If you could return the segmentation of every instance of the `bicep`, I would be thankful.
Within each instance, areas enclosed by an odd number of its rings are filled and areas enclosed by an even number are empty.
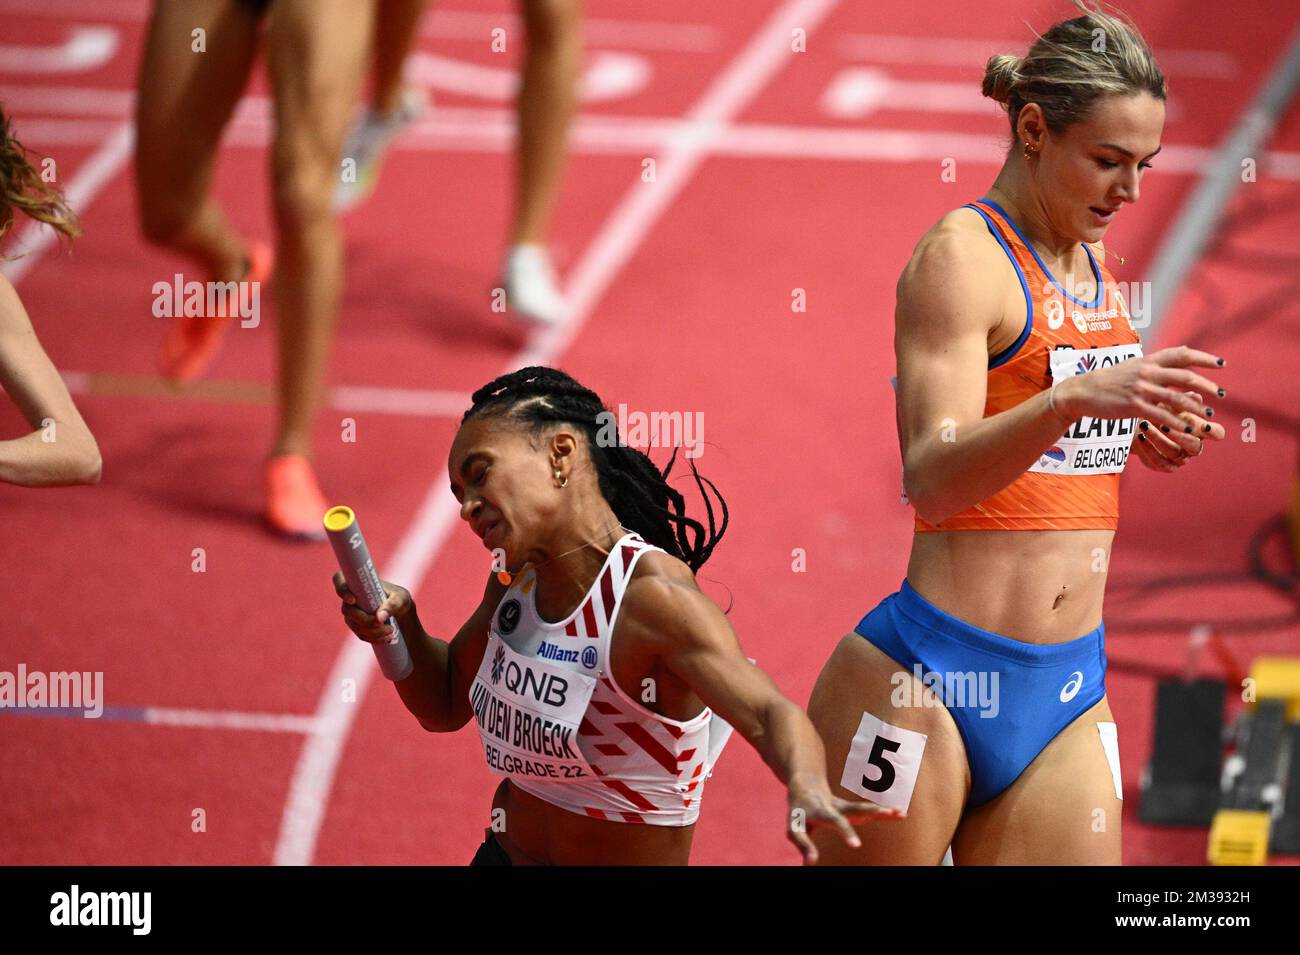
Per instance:
[[[895,345],[898,374],[898,418],[904,461],[914,440],[982,419],[986,396],[989,332],[1000,320],[1003,297],[997,261],[969,236],[940,235],[926,239],[918,249],[899,282],[896,314]]]
[[[679,596],[674,602],[679,604],[674,615],[681,623],[669,637],[664,656],[664,662],[668,670],[690,687],[703,703],[734,727],[743,736],[751,739],[762,729],[764,712],[769,705],[784,698],[765,672],[745,657],[734,631],[720,610],[702,593],[697,591]]]

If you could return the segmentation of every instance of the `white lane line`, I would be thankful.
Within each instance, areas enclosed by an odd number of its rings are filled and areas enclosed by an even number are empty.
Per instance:
[[[843,34],[837,40],[838,51],[846,58],[869,62],[915,65],[921,64],[975,68],[982,67],[988,58],[997,53],[1012,52],[1022,56],[1032,39],[1028,36],[1019,40],[985,40],[966,37],[911,36],[867,34]],[[1154,53],[1162,69],[1174,76],[1219,79],[1234,79],[1239,72],[1236,59],[1230,54],[1217,50],[1157,48]]]
[[[316,728],[316,717],[309,715],[265,713],[191,708],[113,706],[103,708],[99,716],[91,718],[108,722],[126,722],[175,727],[308,734]],[[54,707],[25,710],[0,707],[0,717],[15,716],[86,718],[86,708]]]
[[[685,115],[683,125],[671,133],[666,149],[656,161],[655,182],[636,184],[593,243],[592,253],[580,261],[569,277],[567,296],[577,312],[577,320],[541,331],[525,352],[521,364],[539,364],[564,351],[584,324],[592,305],[601,297],[657,219],[679,193],[726,132],[730,122],[791,57],[791,37],[796,27],[811,33],[834,6],[834,0],[803,0],[785,5],[772,16],[758,34]]]
[[[119,124],[88,159],[80,165],[66,187],[65,196],[71,208],[83,217],[95,195],[118,173],[130,157],[134,143],[134,127],[132,122],[126,121]],[[32,220],[26,220],[16,235],[8,254],[19,258],[12,258],[0,265],[0,271],[16,286],[55,241],[58,234],[46,225]]]
[[[133,112],[136,95],[132,89],[107,89],[89,86],[18,84],[7,83],[4,90],[4,103],[9,114],[43,114],[86,116],[107,116],[121,119],[129,117]],[[20,123],[20,138],[27,138],[26,130],[30,121],[25,118]]]
[[[317,721],[314,716],[305,715],[156,707],[145,707],[143,721],[151,724],[184,727],[309,734],[316,729]]]
[[[416,417],[460,417],[470,405],[470,393],[447,390],[341,385],[329,387],[327,394],[327,406],[335,410],[353,412],[367,412]],[[111,374],[99,374],[77,370],[61,369],[60,374],[70,393],[75,396],[156,395],[159,389],[166,387],[160,379],[144,376],[133,378]],[[186,391],[175,391],[172,396],[181,400],[265,404],[273,402],[273,384],[269,382],[241,381],[207,381]]]
[[[585,322],[598,299],[704,158],[708,135],[680,137],[659,162],[656,183],[634,182],[574,268],[565,289],[573,310],[565,325],[541,333],[509,364],[507,371],[528,363],[543,363],[557,357]],[[369,646],[348,633],[324,685],[316,712],[319,727],[306,739],[293,775],[272,860],[277,865],[305,865],[311,862],[342,751],[364,694],[377,669]],[[790,40],[794,28],[801,27],[811,33],[837,0],[789,0],[774,13],[737,58],[718,75],[688,117],[720,127],[753,99],[791,55]],[[448,492],[445,466],[429,487],[415,517],[382,575],[417,591],[428,568],[444,542],[459,514]],[[354,679],[353,702],[346,702],[342,690],[344,679]]]
[[[471,405],[469,393],[441,390],[386,388],[363,386],[336,386],[330,389],[330,402],[335,409],[357,412],[368,411],[387,414],[400,415],[459,418]]]
[[[702,135],[711,139],[710,152],[713,156],[842,161],[939,162],[945,159],[1000,165],[1005,155],[1000,133],[965,133],[835,125],[752,123],[711,124],[679,118],[590,113],[579,117],[569,135],[572,155],[651,155],[682,139]],[[45,147],[103,142],[115,129],[105,121],[44,116],[60,112],[108,117],[128,116],[134,95],[125,91],[110,92],[79,88],[12,86],[6,90],[8,103],[39,114],[21,121],[23,138],[28,144]],[[514,152],[516,143],[515,112],[508,108],[439,107],[407,130],[393,148],[398,151]],[[271,136],[270,101],[263,96],[242,99],[222,144],[229,146],[266,148]],[[1204,174],[1217,154],[1214,148],[1168,143],[1160,154],[1160,174]],[[1285,181],[1300,181],[1300,152],[1272,151],[1260,155],[1260,171],[1268,177]],[[944,84],[917,84],[937,88]]]
[[[97,69],[111,60],[117,52],[119,44],[119,32],[116,28],[101,26],[75,26],[69,28],[66,39],[57,45],[34,46],[0,43],[0,63],[6,73],[51,74],[82,73]]]
[[[648,156],[684,139],[706,138],[711,156],[841,161],[938,162],[948,159],[1000,166],[1005,158],[1005,144],[1002,132],[970,133],[806,124],[744,123],[712,123],[698,120],[601,114],[580,116],[570,134],[571,152],[576,155],[598,154]],[[398,151],[513,152],[515,145],[514,112],[496,108],[439,108],[427,119],[415,123],[393,146]],[[1215,157],[1215,149],[1166,143],[1159,158],[1159,174],[1201,174]],[[232,124],[228,144],[262,148],[269,140],[269,122],[255,117],[252,103],[247,114]],[[1261,170],[1274,178],[1291,181],[1300,179],[1300,153],[1276,151],[1261,155]]]

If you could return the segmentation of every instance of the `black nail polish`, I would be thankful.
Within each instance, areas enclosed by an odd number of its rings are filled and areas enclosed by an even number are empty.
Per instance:
[[[1138,439],[1145,442],[1147,439],[1145,434],[1139,432]]]
[[[1205,432],[1210,432],[1211,430],[1211,425],[1209,424],[1205,424],[1203,428],[1204,433]]]
[[[1217,389],[1217,393],[1220,398],[1225,397],[1225,390],[1222,388]]]
[[[1205,410],[1206,417],[1213,417],[1214,413],[1213,409],[1207,406]]]
[[[1149,426],[1148,422],[1144,420],[1140,422],[1140,427],[1143,431],[1148,430]]]
[[[1216,362],[1218,366],[1220,366],[1221,367],[1225,365],[1225,360],[1222,358],[1218,358]]]
[[[1185,429],[1185,433],[1191,434],[1193,430],[1191,426],[1186,426]]]
[[[1170,429],[1169,427],[1165,425],[1161,425],[1161,430],[1166,433],[1170,433]]]

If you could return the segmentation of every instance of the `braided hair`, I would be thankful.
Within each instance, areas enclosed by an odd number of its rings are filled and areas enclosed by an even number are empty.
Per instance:
[[[496,378],[473,393],[472,406],[463,416],[462,425],[473,417],[503,415],[536,433],[563,423],[582,430],[597,472],[600,491],[623,526],[687,564],[694,574],[706,562],[725,532],[729,518],[727,506],[716,486],[697,471],[692,460],[689,464],[706,509],[708,528],[685,513],[685,497],[667,482],[676,459],[676,450],[662,473],[644,453],[620,441],[613,444],[598,439],[602,416],[610,414],[599,397],[563,371],[543,366],[530,366]],[[708,491],[712,491],[722,514],[719,527]]]

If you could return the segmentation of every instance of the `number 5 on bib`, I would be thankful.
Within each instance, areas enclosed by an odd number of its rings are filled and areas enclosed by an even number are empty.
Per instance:
[[[840,782],[844,788],[879,806],[907,811],[918,775],[927,738],[925,734],[887,724],[865,711],[852,741]]]

